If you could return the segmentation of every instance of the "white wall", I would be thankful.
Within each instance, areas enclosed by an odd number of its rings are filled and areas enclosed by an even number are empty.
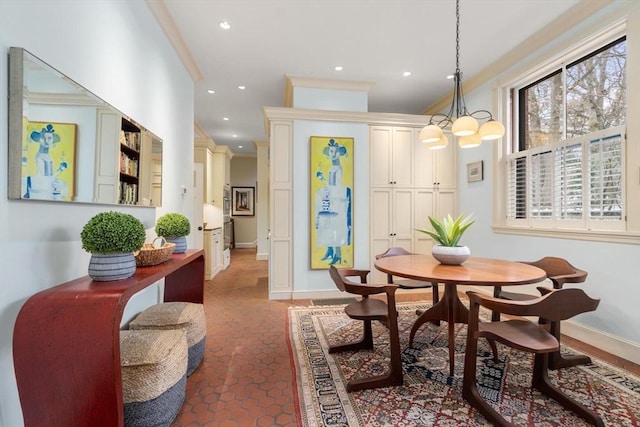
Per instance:
[[[153,228],[156,216],[169,211],[176,211],[192,217],[193,209],[191,198],[180,195],[180,186],[192,183],[193,135],[193,82],[142,0],[56,1],[2,0],[0,4],[0,80],[4,86],[8,80],[8,47],[13,46],[23,47],[61,71],[149,129],[164,140],[163,207],[158,209],[35,201],[7,201],[7,162],[0,162],[0,301],[0,426],[13,427],[23,425],[12,360],[12,337],[15,320],[22,304],[34,293],[86,274],[89,254],[82,250],[79,235],[82,227],[90,217],[101,211],[116,209],[133,214],[143,221],[150,237],[154,235]],[[0,153],[7,153],[7,99],[3,96],[0,101]],[[151,289],[131,302],[124,316],[156,301],[156,290]]]

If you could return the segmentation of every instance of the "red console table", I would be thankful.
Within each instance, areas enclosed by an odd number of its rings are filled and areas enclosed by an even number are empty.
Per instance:
[[[187,250],[186,254],[176,254],[168,261],[157,266],[139,267],[133,277],[121,281],[95,282],[85,276],[40,292],[29,298],[19,312],[14,329],[13,342],[14,366],[25,426],[123,426],[123,406],[119,338],[120,325],[124,309],[131,296],[165,277],[164,301],[203,302],[204,270],[204,254],[202,250]]]

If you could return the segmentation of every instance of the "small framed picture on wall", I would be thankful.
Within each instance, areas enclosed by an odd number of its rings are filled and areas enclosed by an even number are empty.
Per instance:
[[[232,216],[254,216],[255,192],[255,187],[232,187]]]
[[[482,181],[484,177],[483,176],[483,160],[473,162],[467,164],[467,182],[473,182]]]

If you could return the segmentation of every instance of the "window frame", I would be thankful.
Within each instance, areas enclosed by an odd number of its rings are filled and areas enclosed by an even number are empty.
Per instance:
[[[626,196],[638,186],[627,184],[637,176],[628,156],[640,154],[640,150],[633,147],[630,151],[628,135],[629,121],[626,126],[622,170],[622,190],[625,203],[624,230],[616,230],[555,228],[539,224],[533,224],[520,221],[508,221],[507,210],[509,201],[508,166],[507,158],[512,152],[514,132],[518,132],[518,121],[516,105],[512,104],[514,91],[548,76],[566,64],[571,64],[623,37],[629,41],[627,18],[623,17],[616,21],[582,34],[581,38],[571,37],[556,45],[551,49],[542,49],[536,53],[532,52],[520,68],[507,70],[496,82],[493,89],[499,119],[504,123],[508,131],[502,139],[496,142],[494,152],[494,209],[492,229],[495,233],[592,241],[627,243],[640,244],[640,204]],[[630,100],[633,96],[627,84],[627,117],[630,117],[635,108],[635,102],[630,112]],[[627,51],[627,75],[633,75],[628,59],[631,52]]]

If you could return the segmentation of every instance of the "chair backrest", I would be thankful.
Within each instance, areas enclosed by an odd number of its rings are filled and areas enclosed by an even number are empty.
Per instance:
[[[588,273],[571,265],[566,259],[557,257],[544,257],[539,260],[530,262],[520,261],[523,263],[535,266],[545,271],[548,277],[553,283],[556,289],[561,288],[564,283],[581,283],[585,281]]]
[[[334,265],[330,265],[329,270],[330,276],[340,291],[345,292],[345,287],[344,283],[343,278],[338,270]]]
[[[600,300],[590,298],[582,289],[576,288],[569,288],[549,291],[546,295],[526,301],[511,301],[487,296],[471,291],[467,293],[472,304],[478,304],[501,313],[521,316],[536,316],[551,321],[559,321],[568,319],[578,314],[586,312],[593,311],[598,307]]]
[[[403,255],[411,255],[412,253],[408,251],[401,247],[391,247],[384,252],[375,256],[375,259],[379,259],[387,257]]]

